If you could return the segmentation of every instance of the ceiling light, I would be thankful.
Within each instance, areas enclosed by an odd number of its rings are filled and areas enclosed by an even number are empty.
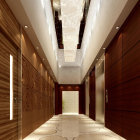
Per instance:
[[[61,68],[61,65],[59,65],[59,68]]]
[[[37,51],[39,48],[40,47],[36,47]]]
[[[117,30],[121,27],[117,26],[116,29]]]
[[[104,51],[106,48],[103,48]]]
[[[43,60],[44,61],[45,61],[44,57]]]
[[[61,0],[61,11],[62,27],[63,37],[64,53],[65,62],[74,62],[76,57],[77,45],[79,41],[79,33],[81,20],[83,16],[83,12],[84,0]]]
[[[97,59],[96,59],[97,61],[99,60]]]
[[[26,30],[28,27],[27,25],[24,26]]]

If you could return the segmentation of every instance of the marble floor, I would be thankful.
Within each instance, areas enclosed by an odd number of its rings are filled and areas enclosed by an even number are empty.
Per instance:
[[[32,133],[23,140],[126,140],[110,130],[104,127],[104,125],[99,123],[99,122],[94,121],[87,116],[83,115],[57,115],[59,116],[54,116],[49,120],[42,125]]]

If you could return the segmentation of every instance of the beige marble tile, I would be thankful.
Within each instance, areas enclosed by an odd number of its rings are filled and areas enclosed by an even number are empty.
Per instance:
[[[63,139],[70,140],[126,140],[121,137],[108,129],[104,127],[104,125],[92,120],[87,116],[83,115],[57,115],[59,116],[55,116],[48,121],[42,125],[36,130],[23,140],[59,140]]]

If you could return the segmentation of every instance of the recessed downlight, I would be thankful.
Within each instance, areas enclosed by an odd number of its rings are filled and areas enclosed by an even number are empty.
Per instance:
[[[121,28],[118,26],[116,26],[116,30],[119,30]]]
[[[39,48],[37,45],[36,49],[38,50]]]
[[[43,60],[44,61],[45,61],[44,57]]]
[[[28,30],[28,26],[27,25],[24,26],[26,30],[27,28]]]
[[[106,48],[103,48],[104,51]]]

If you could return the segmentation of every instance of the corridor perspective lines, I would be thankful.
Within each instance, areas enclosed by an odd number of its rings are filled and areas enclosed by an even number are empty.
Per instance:
[[[87,116],[85,115],[56,115],[58,116],[53,116],[51,119],[46,122],[24,139],[25,140],[126,140],[110,130],[104,127],[104,125],[96,121],[94,121]]]

